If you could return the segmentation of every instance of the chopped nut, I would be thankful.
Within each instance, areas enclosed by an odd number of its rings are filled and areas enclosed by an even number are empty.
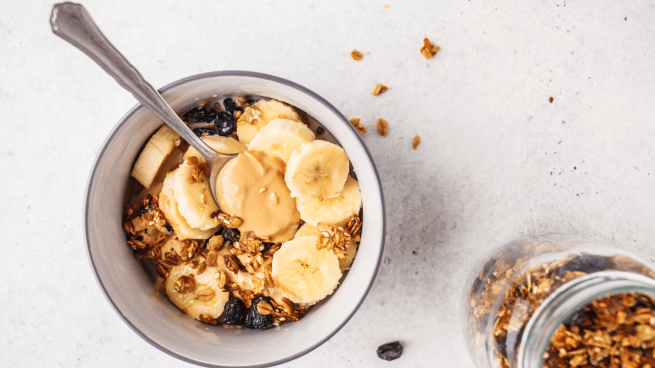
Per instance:
[[[214,235],[209,239],[207,249],[208,247],[208,250],[216,252],[220,250],[222,247],[224,243],[224,237],[221,235]],[[209,260],[208,263],[210,263]]]
[[[380,84],[377,84],[373,89],[371,93],[375,96],[376,96],[385,92],[390,88],[386,85],[384,86]]]
[[[430,59],[434,56],[436,55],[440,48],[437,46],[431,43],[428,38],[424,38],[424,44],[420,51],[421,51],[421,53],[425,58],[429,60]]]
[[[269,315],[273,313],[274,311],[273,307],[268,303],[265,301],[260,301],[257,305],[257,310],[260,314],[265,315]]]
[[[350,54],[353,59],[353,60],[358,61],[362,59],[363,55],[359,51],[353,50]]]
[[[421,141],[421,139],[419,135],[417,135],[414,137],[413,144],[413,149],[416,150],[418,146]]]
[[[553,97],[549,97],[549,103],[553,103],[553,99],[554,101]]]
[[[363,126],[361,124],[361,119],[357,118],[351,118],[350,121],[351,123],[356,129],[359,133],[361,135],[367,132],[367,129]]]
[[[377,121],[377,130],[379,135],[384,136],[387,134],[388,130],[388,125],[387,121],[381,118],[380,117]]]
[[[198,160],[196,156],[192,156],[188,158],[187,161],[190,165],[198,165]]]

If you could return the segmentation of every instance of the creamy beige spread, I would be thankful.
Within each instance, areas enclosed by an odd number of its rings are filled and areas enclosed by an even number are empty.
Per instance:
[[[282,242],[290,240],[294,237],[300,219],[300,215],[296,208],[296,200],[290,196],[290,192],[284,180],[285,164],[281,159],[261,152],[242,152],[235,158],[229,161],[221,171],[217,180],[216,194],[221,211],[241,218],[243,222],[239,228],[240,232],[252,231],[259,237],[268,237],[271,242]]]

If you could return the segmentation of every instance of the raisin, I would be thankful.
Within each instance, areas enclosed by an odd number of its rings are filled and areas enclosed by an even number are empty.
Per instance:
[[[223,235],[224,239],[230,241],[234,242],[239,241],[240,237],[240,232],[239,230],[235,228],[230,228],[224,227],[221,231],[221,235]]]
[[[231,98],[227,98],[223,101],[223,105],[225,109],[225,110],[233,116],[234,116],[235,112],[238,111],[242,111],[241,108],[236,105],[235,101]]]
[[[140,216],[147,213],[152,209],[151,204],[150,204],[143,206],[139,211],[138,215]]]
[[[252,305],[248,311],[245,322],[245,327],[252,329],[263,329],[267,327],[271,323],[272,319],[272,314],[266,315],[260,314],[257,309],[257,305],[264,300],[270,304],[271,298],[263,296],[260,296],[252,300]]]
[[[561,277],[565,276],[569,271],[575,271],[584,272],[588,274],[601,271],[607,268],[608,264],[607,259],[601,256],[592,255],[588,254],[582,254],[577,256],[569,262],[558,269],[557,275]]]
[[[323,127],[318,127],[316,131],[316,135],[320,136],[324,134],[325,130]]]
[[[579,309],[567,316],[562,323],[566,325],[567,326],[576,326],[581,324],[582,322],[584,314],[584,310],[583,309]]]
[[[268,251],[275,243],[271,243],[263,242],[264,248],[261,252],[262,253],[264,253]]]
[[[248,310],[242,300],[238,298],[231,298],[225,303],[224,310],[224,320],[225,324],[232,325],[243,325],[245,321]]]
[[[174,231],[172,225],[170,223],[166,222],[167,223],[163,226],[171,233]]]
[[[214,129],[215,133],[222,136],[226,136],[232,134],[236,129],[236,125],[234,117],[230,113],[223,111],[218,112],[216,120],[214,124]]]
[[[396,341],[379,346],[377,350],[377,354],[380,358],[385,360],[390,361],[397,359],[401,356],[403,351],[403,347],[400,342]]]
[[[198,123],[209,123],[213,122],[216,118],[217,114],[215,109],[210,108],[207,106],[202,106],[198,108],[193,108],[183,114],[182,119],[184,122],[193,124]]]

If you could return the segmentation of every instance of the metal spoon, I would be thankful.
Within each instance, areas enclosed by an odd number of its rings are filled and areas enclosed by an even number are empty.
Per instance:
[[[211,168],[209,177],[211,191],[217,206],[216,189],[217,177],[222,167],[237,154],[229,155],[216,153],[194,134],[190,128],[183,122],[162,97],[142,76],[139,72],[109,41],[101,32],[83,6],[79,4],[68,2],[56,4],[53,8],[50,22],[54,33],[83,52],[97,63],[125,89],[132,93],[136,99],[178,133],[183,139],[197,150],[209,163]]]

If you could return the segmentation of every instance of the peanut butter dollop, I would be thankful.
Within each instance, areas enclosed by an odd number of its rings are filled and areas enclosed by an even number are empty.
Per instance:
[[[271,242],[281,242],[291,240],[296,232],[300,218],[295,199],[290,197],[290,192],[284,181],[285,163],[280,159],[261,152],[241,152],[236,158],[229,161],[219,174],[216,185],[218,204],[222,212],[240,217],[244,221],[238,228],[241,232],[252,231],[259,237],[268,237]]]

